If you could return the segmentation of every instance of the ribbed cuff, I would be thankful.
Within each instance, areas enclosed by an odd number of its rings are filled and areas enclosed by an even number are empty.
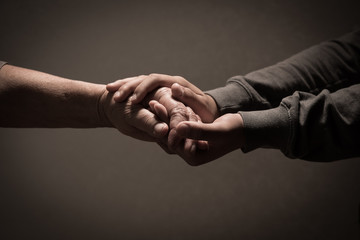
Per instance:
[[[228,82],[226,86],[212,90],[206,91],[205,93],[211,96],[215,101],[217,105],[221,115],[228,113],[234,113],[240,110],[247,110],[252,104],[252,99],[245,87],[238,82]]]
[[[0,61],[0,69],[5,65],[8,63],[6,62]]]
[[[289,143],[290,139],[291,131],[291,123],[290,112],[285,106],[281,105],[279,107],[267,110],[244,112],[239,112],[243,119],[244,123],[244,135],[245,143],[243,147],[241,148],[244,153],[248,152],[258,148],[272,148],[279,149],[285,152]]]

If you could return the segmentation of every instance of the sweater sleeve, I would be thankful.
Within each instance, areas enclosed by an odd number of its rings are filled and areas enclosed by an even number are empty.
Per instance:
[[[242,149],[244,153],[260,147],[279,148],[287,157],[298,158],[315,161],[331,161],[360,155],[360,143],[357,136],[360,132],[360,30],[347,35],[337,40],[326,42],[310,48],[288,59],[273,66],[256,71],[243,76],[237,76],[229,79],[225,87],[207,92],[217,101],[221,114],[240,111],[244,121],[244,130],[245,144]]]
[[[291,96],[284,98],[278,107],[270,109],[257,111],[244,111],[238,112],[243,116],[244,126],[245,144],[242,149],[245,153],[257,148],[262,147],[276,148],[281,150],[285,155],[291,158],[297,158],[314,161],[329,161],[342,159],[351,157],[360,156],[360,141],[358,141],[360,130],[360,84],[356,84],[331,93],[327,88],[316,95],[304,92],[296,92]]]
[[[267,109],[279,106],[282,99],[293,94],[296,91],[308,92],[316,95],[324,89],[330,90],[331,92],[360,82],[360,30],[341,37],[338,39],[322,43],[305,50],[281,62],[269,67],[252,72],[244,76],[236,76],[229,79],[224,87],[208,91],[207,94],[213,97],[217,104],[221,114],[240,111],[259,110]]]

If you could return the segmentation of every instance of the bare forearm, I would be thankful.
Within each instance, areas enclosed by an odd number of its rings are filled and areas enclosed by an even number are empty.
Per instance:
[[[5,65],[0,71],[0,127],[74,127],[81,128],[110,126],[102,118],[99,113],[98,106],[99,99],[105,90],[105,86],[103,85],[71,80],[40,72],[9,65]]]

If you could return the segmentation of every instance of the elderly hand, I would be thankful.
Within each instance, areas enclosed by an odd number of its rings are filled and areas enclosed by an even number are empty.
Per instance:
[[[115,127],[124,134],[141,140],[150,141],[156,141],[167,153],[176,153],[180,155],[185,156],[191,152],[196,150],[197,145],[206,147],[206,143],[199,144],[197,140],[185,139],[176,134],[175,128],[180,122],[187,121],[200,121],[200,118],[191,109],[180,102],[175,100],[171,96],[171,89],[163,87],[158,89],[147,95],[145,99],[140,103],[136,104],[128,100],[121,103],[114,102],[113,93],[105,92],[100,100],[100,110],[102,113],[103,119]]]
[[[175,130],[179,123],[186,121],[197,122],[201,122],[200,117],[193,112],[191,108],[187,107],[182,103],[172,98],[170,88],[162,87],[153,92],[146,96],[143,101],[146,105],[148,104],[152,110],[163,121],[167,122],[169,126],[169,133],[167,137],[162,139],[159,143],[168,153],[176,153],[182,156],[186,156],[191,153],[196,151],[197,146],[202,147],[207,147],[207,143],[205,142],[200,143],[196,140],[186,139],[178,135]]]
[[[115,102],[113,98],[113,94],[105,91],[100,99],[99,106],[99,112],[102,117],[103,121],[108,123],[104,125],[110,125],[115,127],[122,133],[140,140],[149,141],[157,141],[162,137],[166,136],[168,129],[168,125],[160,120],[158,118],[156,115],[147,109],[141,104],[133,104],[129,101],[124,102],[120,103]]]

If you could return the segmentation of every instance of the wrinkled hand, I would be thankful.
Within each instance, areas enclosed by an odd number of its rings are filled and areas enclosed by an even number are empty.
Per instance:
[[[171,87],[173,97],[193,109],[196,114],[199,115],[203,122],[213,122],[219,115],[216,103],[213,98],[207,95],[194,85],[182,77],[178,76],[172,76],[161,74],[152,74],[148,75],[144,75],[136,77],[128,78],[116,81],[107,85],[107,90],[111,92],[115,92],[114,97],[115,101],[121,102],[127,99],[131,95],[130,100],[134,103],[140,103],[148,93],[159,87]]]
[[[121,103],[115,102],[113,98],[113,93],[105,92],[100,101],[100,105],[106,120],[112,125],[116,127],[122,133],[140,140],[157,142],[167,153],[176,153],[185,159],[199,147],[207,148],[208,143],[190,139],[185,139],[176,134],[175,128],[180,122],[187,121],[200,121],[200,118],[191,109],[180,102],[175,100],[171,96],[171,89],[163,87],[158,89],[147,95],[145,99],[140,103],[136,104],[128,100]]]
[[[115,102],[113,98],[113,94],[106,91],[101,97],[99,104],[99,110],[102,117],[108,124],[117,128],[121,132],[126,135],[140,140],[149,141],[157,141],[162,137],[166,136],[169,129],[167,124],[158,119],[156,115],[147,109],[141,104],[133,104],[129,101],[121,103]]]
[[[162,87],[151,93],[145,97],[144,101],[149,103],[149,105],[153,112],[163,121],[168,123],[170,129],[167,138],[162,138],[158,143],[166,152],[171,153],[176,153],[182,157],[186,160],[197,151],[197,148],[204,148],[204,149],[208,147],[206,142],[189,139],[184,138],[177,134],[175,129],[180,123],[185,121],[196,122],[201,122],[201,119],[190,109],[192,108],[187,107],[182,103],[172,98],[170,88]],[[192,162],[187,162],[190,164]]]

